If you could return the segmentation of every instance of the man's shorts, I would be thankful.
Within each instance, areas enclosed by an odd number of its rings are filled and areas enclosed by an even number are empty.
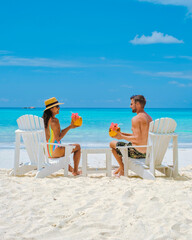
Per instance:
[[[128,148],[128,157],[138,159],[142,158],[146,158],[146,153],[142,153],[137,150],[134,148]],[[122,155],[119,149],[118,150],[118,145],[119,147],[122,146],[120,147],[125,146],[132,146],[132,143],[130,142],[127,143],[123,142],[117,142],[116,147],[116,151],[119,156],[123,156]]]

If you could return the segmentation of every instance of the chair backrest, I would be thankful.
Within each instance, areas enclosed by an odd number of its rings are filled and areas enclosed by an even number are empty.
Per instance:
[[[21,129],[22,131],[22,136],[24,144],[29,156],[30,160],[33,165],[37,165],[38,164],[39,144],[42,143],[46,143],[45,131],[44,124],[44,120],[41,118],[37,116],[31,115],[23,115],[17,119],[17,123],[20,131]],[[47,149],[45,149],[45,155],[46,159],[48,158]]]
[[[148,141],[148,145],[153,145],[154,154],[155,166],[157,166],[161,165],[162,162],[168,147],[170,141],[172,136],[173,135],[177,125],[175,121],[176,120],[174,120],[170,118],[161,118],[151,122],[149,128]],[[148,165],[149,165],[150,159],[150,152],[148,148],[146,154],[146,159],[145,164]]]

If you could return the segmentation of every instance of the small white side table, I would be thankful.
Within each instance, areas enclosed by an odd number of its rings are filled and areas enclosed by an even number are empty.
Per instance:
[[[112,156],[111,149],[109,148],[104,148],[98,149],[94,148],[96,149],[82,149],[82,174],[83,176],[87,176],[88,174],[95,173],[106,173],[106,176],[111,177],[112,163]],[[89,154],[105,154],[106,158],[106,167],[104,168],[96,168],[98,169],[92,168],[88,168],[87,163]]]

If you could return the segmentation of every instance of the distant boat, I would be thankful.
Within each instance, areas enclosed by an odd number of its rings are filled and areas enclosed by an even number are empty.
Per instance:
[[[31,106],[29,107],[23,107],[23,109],[35,109],[35,107]]]

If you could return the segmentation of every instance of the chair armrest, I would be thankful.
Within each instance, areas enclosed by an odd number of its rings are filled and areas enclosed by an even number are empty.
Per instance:
[[[137,147],[141,148],[144,147],[142,148],[147,147],[153,147],[150,145],[134,145],[132,146],[119,146],[121,147],[117,146],[116,148],[121,149],[129,148],[133,148]]]
[[[41,133],[45,131],[41,129],[37,130],[24,130],[18,129],[14,132],[16,133],[27,134],[31,133],[29,134],[34,133]]]
[[[175,137],[173,136],[178,136],[178,134],[174,132],[170,133],[157,133],[149,132],[149,135],[156,136],[170,136]]]
[[[69,147],[75,148],[75,146],[68,144],[64,144],[50,143],[43,143],[47,145],[52,145],[64,147],[68,147],[71,146]]]

